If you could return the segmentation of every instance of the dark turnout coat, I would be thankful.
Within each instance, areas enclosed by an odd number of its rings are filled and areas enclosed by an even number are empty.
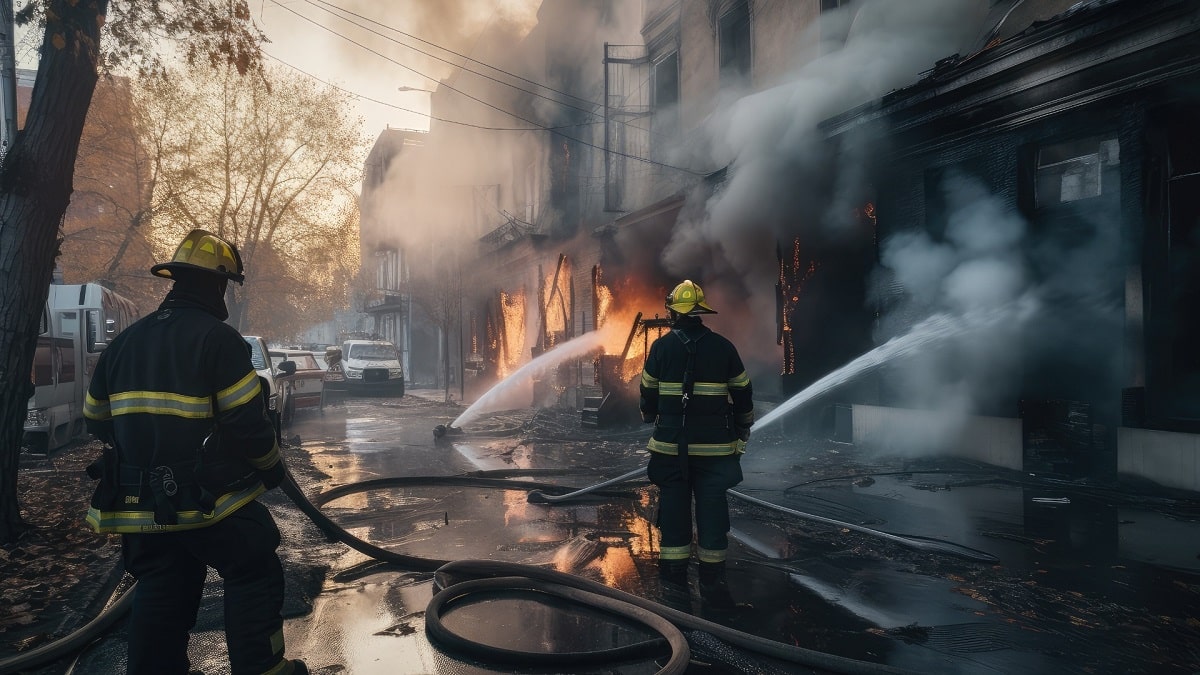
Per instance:
[[[670,455],[678,455],[680,442],[686,442],[688,456],[720,456],[744,452],[745,443],[738,438],[747,433],[754,420],[751,382],[736,348],[730,341],[706,327],[698,317],[682,316],[675,323],[671,332],[656,339],[649,349],[640,381],[640,409],[644,420],[655,422],[655,429],[648,445],[649,451]],[[691,366],[690,383],[686,375],[690,360]]]
[[[136,533],[185,530],[213,525],[252,500],[282,478],[283,470],[276,435],[265,411],[260,384],[243,337],[201,304],[169,297],[157,310],[119,334],[101,355],[86,397],[85,414],[89,431],[111,446],[88,472],[100,480],[86,519],[97,532]]]

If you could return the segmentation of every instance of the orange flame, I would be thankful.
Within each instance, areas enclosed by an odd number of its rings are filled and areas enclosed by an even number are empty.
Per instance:
[[[643,325],[634,325],[640,312],[642,321],[664,314],[663,299],[667,293],[664,289],[641,286],[631,276],[615,282],[610,288],[597,273],[596,301],[598,326],[606,333],[603,344],[605,354],[619,356],[624,354],[625,358],[618,370],[620,377],[627,383],[640,375],[647,348],[659,334],[652,329],[648,333]]]
[[[796,363],[795,344],[791,319],[805,284],[816,272],[819,267],[815,260],[802,261],[800,241],[798,237],[793,240],[791,259],[785,261],[781,251],[779,255],[779,271],[778,290],[781,301],[781,328],[778,343],[784,347],[782,374],[794,374]]]
[[[502,344],[497,345],[498,349],[498,367],[500,378],[505,377],[513,372],[522,364],[524,356],[523,352],[525,343],[526,317],[526,305],[524,293],[516,294],[510,294],[501,290],[500,295],[500,309],[503,319]]]

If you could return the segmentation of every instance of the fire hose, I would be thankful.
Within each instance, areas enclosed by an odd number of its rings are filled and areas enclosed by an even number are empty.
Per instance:
[[[530,489],[530,503],[556,503],[590,494],[604,495],[601,490],[644,474],[644,467],[615,478],[566,494],[546,495],[542,491],[561,487],[542,483],[489,477],[479,472],[470,475],[384,478],[340,486],[309,500],[288,471],[280,488],[327,537],[347,545],[372,559],[414,571],[435,573],[435,593],[425,611],[426,631],[431,640],[449,649],[476,654],[485,659],[508,663],[556,665],[628,660],[633,657],[659,654],[668,647],[672,656],[658,672],[664,674],[684,673],[690,660],[690,647],[679,628],[707,632],[730,644],[761,655],[830,672],[852,674],[901,673],[908,672],[887,665],[853,659],[773,641],[736,630],[578,576],[529,565],[485,560],[447,561],[410,556],[383,549],[352,535],[322,513],[318,506],[348,494],[391,487],[434,484],[496,487],[503,489]],[[662,638],[605,650],[561,653],[530,653],[482,645],[452,633],[441,621],[441,612],[456,601],[472,593],[493,591],[499,589],[536,592],[566,599],[643,626]],[[77,652],[102,635],[132,606],[134,583],[115,599],[96,617],[75,632],[33,650],[0,660],[0,675],[31,669]],[[918,548],[954,553],[953,548],[928,548],[933,543],[925,540]],[[765,506],[772,505],[731,491],[731,495]],[[783,509],[792,515],[810,516],[799,512]],[[862,528],[867,533],[888,534]]]

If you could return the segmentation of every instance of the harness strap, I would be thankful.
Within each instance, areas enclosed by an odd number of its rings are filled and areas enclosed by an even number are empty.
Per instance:
[[[695,343],[708,333],[704,333],[695,340],[691,340],[680,328],[671,330],[684,344],[688,354],[682,384],[682,390],[680,424],[677,440],[677,456],[684,481],[688,479],[688,445],[686,428],[687,424],[687,409],[694,387],[694,369],[696,353]]]

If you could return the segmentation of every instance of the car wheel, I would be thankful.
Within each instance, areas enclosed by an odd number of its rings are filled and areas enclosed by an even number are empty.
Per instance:
[[[24,439],[24,445],[30,453],[43,455],[48,454],[49,448],[49,433],[34,432],[25,434]]]

